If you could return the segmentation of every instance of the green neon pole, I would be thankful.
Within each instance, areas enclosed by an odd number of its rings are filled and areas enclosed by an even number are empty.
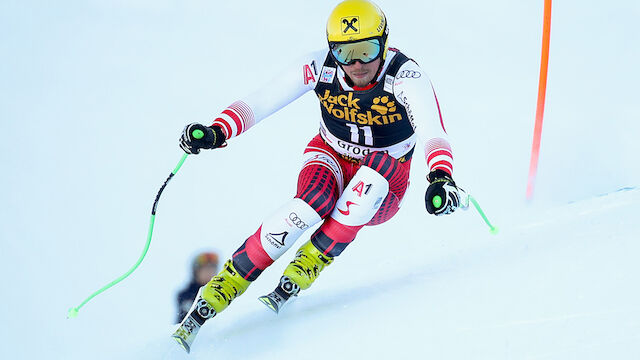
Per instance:
[[[179,170],[188,156],[189,155],[185,153],[180,160],[177,165],[165,181],[158,192],[153,205],[151,215],[147,239],[142,253],[137,261],[127,272],[103,287],[93,293],[77,306],[68,310],[67,318],[74,318],[78,316],[79,310],[91,300],[98,295],[117,284],[126,278],[137,269],[145,257],[149,249],[154,227],[156,211],[159,200],[162,193],[168,183]],[[198,138],[199,134],[193,133],[194,137]],[[205,134],[202,134],[201,138]]]
[[[500,231],[496,226],[492,225],[478,203],[475,198],[465,192],[461,189],[459,189],[459,194],[462,198],[466,197],[467,201],[461,202],[460,207],[465,210],[469,209],[468,208],[468,203],[471,202],[474,206],[483,219],[485,223],[489,226],[491,234],[496,234]],[[442,206],[442,200],[441,196],[437,195],[432,198],[432,204],[436,209]]]
[[[483,219],[485,223],[489,226],[490,230],[490,233],[494,235],[498,233],[499,231],[498,227],[492,225],[483,211],[478,203],[475,199],[475,198],[470,195],[468,195],[469,200],[474,206]]]

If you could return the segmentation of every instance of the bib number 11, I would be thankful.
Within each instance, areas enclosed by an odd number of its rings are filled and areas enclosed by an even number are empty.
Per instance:
[[[351,142],[360,144],[361,142],[360,137],[360,132],[361,130],[364,138],[364,145],[373,146],[373,135],[372,130],[370,126],[363,126],[359,127],[354,124],[345,124],[350,128]]]

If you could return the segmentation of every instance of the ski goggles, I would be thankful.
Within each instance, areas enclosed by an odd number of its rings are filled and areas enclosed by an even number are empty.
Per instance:
[[[330,50],[333,57],[340,65],[350,65],[358,61],[362,62],[364,64],[370,63],[379,57],[382,52],[381,40],[378,38],[374,38],[370,39],[355,42],[341,43],[330,43]]]

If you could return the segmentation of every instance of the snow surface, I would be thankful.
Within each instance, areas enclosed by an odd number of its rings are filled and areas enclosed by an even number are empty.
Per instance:
[[[425,160],[415,157],[409,193],[399,215],[384,225],[364,229],[358,238],[309,290],[276,316],[255,299],[272,290],[295,249],[286,254],[223,313],[202,329],[189,357],[171,339],[175,292],[187,281],[189,258],[201,249],[215,248],[226,258],[256,229],[264,217],[293,195],[303,147],[317,131],[318,103],[310,93],[233,141],[228,148],[191,157],[168,186],[160,202],[153,240],[147,258],[132,276],[84,306],[75,320],[66,319],[67,310],[124,272],[136,261],[146,239],[151,204],[160,186],[181,156],[176,139],[186,122],[207,122],[220,110],[266,80],[289,59],[323,46],[325,18],[336,2],[231,2],[160,0],[93,0],[60,2],[8,1],[0,2],[0,125],[3,174],[0,181],[0,272],[3,276],[0,340],[1,359],[282,359],[363,358],[502,359],[640,359],[639,261],[640,165],[638,86],[640,82],[639,2],[623,0],[604,2],[568,0],[554,3],[549,84],[538,180],[534,202],[524,201],[537,91],[543,3],[506,1],[408,2],[378,1],[389,17],[392,44],[419,61],[435,85],[454,149],[456,181],[476,197],[501,234],[493,237],[474,210],[436,219],[423,210]]]

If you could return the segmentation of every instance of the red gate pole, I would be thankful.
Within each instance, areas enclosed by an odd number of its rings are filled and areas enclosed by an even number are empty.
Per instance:
[[[540,73],[538,94],[533,141],[531,155],[526,196],[527,200],[531,200],[533,195],[537,173],[540,146],[543,121],[548,71],[549,52],[552,0],[545,0],[544,9],[543,35]]]

